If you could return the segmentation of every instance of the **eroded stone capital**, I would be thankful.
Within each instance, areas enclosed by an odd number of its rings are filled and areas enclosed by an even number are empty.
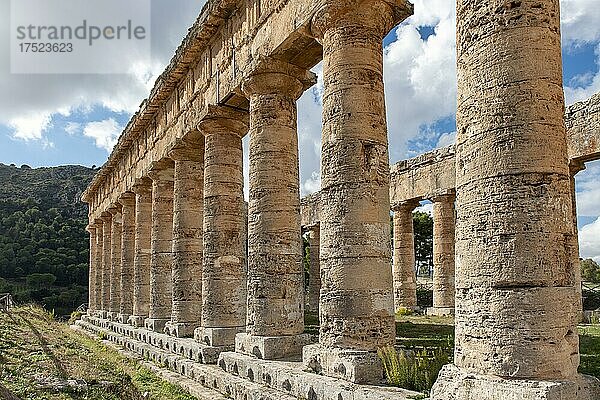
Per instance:
[[[138,195],[151,195],[152,191],[152,181],[150,178],[144,177],[145,178],[137,179],[135,183],[132,188],[133,192]]]
[[[416,199],[405,201],[395,204],[391,207],[392,211],[397,212],[411,212],[415,209],[420,206],[420,202],[418,199]]]
[[[124,192],[119,198],[119,203],[123,206],[131,206],[135,205],[135,193],[129,192]]]
[[[429,200],[434,203],[454,203],[456,199],[456,195],[454,191],[450,191],[450,192],[443,194],[439,194],[434,196]]]
[[[177,139],[174,145],[171,149],[168,154],[171,159],[175,161],[193,161],[201,163],[205,162],[204,161],[204,138],[202,137],[197,140],[193,140]]]
[[[280,94],[297,100],[302,94],[306,90],[316,84],[317,80],[316,75],[310,71],[292,64],[268,57],[263,57],[258,60],[253,71],[244,81],[242,85],[242,90],[246,96],[250,97],[254,95]]]
[[[219,106],[209,105],[207,114],[198,124],[198,129],[203,135],[218,134],[235,134],[241,137],[245,136],[247,134],[249,127],[249,112],[231,107],[225,106]]]
[[[164,158],[159,161],[155,162],[154,161],[151,165],[148,175],[153,181],[174,181],[174,161],[169,158]]]
[[[108,211],[106,211],[101,213],[101,218],[100,218],[104,225],[105,224],[110,224],[112,220],[112,214]]]
[[[381,40],[387,35],[392,28],[413,14],[414,10],[414,6],[409,2],[405,0],[320,0],[321,5],[313,17],[311,27],[312,34],[318,39],[322,39],[329,29],[343,27],[354,24],[358,22],[363,26],[371,28],[377,32]]]
[[[586,169],[586,167],[584,163],[580,161],[575,160],[571,160],[569,164],[569,168],[570,174],[573,177],[578,173]]]

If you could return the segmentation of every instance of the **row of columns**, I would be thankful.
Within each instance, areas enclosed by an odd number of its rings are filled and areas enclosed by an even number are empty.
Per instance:
[[[235,335],[235,351],[265,358],[278,358],[302,352],[306,368],[357,382],[380,381],[382,374],[376,350],[395,343],[394,305],[389,230],[389,164],[383,77],[383,37],[410,12],[402,9],[403,2],[383,0],[324,0],[311,24],[312,34],[323,46],[323,73],[322,204],[319,251],[321,284],[319,300],[320,330],[319,344],[304,346],[303,309],[296,117],[296,99],[315,79],[309,72],[279,61],[265,59],[241,87],[250,101],[250,197],[248,209],[248,274],[242,274],[238,229],[242,229],[240,134],[219,111],[207,117],[225,130],[199,127],[204,136],[204,206],[184,198],[190,173],[201,174],[200,147],[191,159],[175,154],[152,167],[152,220],[149,275],[141,264],[139,251],[148,252],[145,242],[134,248],[134,287],[145,287],[140,275],[149,276],[149,301],[146,328],[187,335],[200,317],[201,338],[224,328],[240,329],[245,315],[245,332]],[[469,374],[515,379],[546,380],[573,380],[577,372],[576,275],[571,252],[573,230],[563,115],[558,0],[482,4],[461,0],[457,8],[459,83],[457,157],[456,281],[457,337],[454,367],[443,370],[431,398],[469,398],[488,389],[474,388]],[[97,221],[93,295],[96,307],[114,317],[116,301],[122,302],[110,275],[131,265],[123,262],[125,240],[113,234],[123,229],[123,214],[111,209]],[[436,257],[442,269],[450,267],[451,243],[442,238]],[[443,200],[434,212],[443,223],[450,221],[451,207]],[[215,170],[218,157],[228,161],[230,155],[235,161],[222,168],[235,174]],[[405,209],[398,227],[413,227]],[[489,379],[496,393],[508,393],[496,379]],[[440,279],[440,292],[448,293],[453,285]],[[205,219],[202,239],[197,236],[200,214]],[[246,289],[247,309],[243,314],[239,300]],[[147,222],[136,210],[136,242],[140,223]],[[451,229],[444,225],[435,235],[446,238]],[[198,264],[199,240],[203,241],[202,266]],[[214,291],[234,287],[235,296]],[[134,298],[134,313],[146,309]],[[212,311],[221,306],[223,320]],[[130,289],[122,278],[120,292]],[[542,26],[543,32],[530,28],[531,24]],[[399,229],[397,237],[411,235]],[[456,385],[464,377],[464,390]],[[200,268],[202,288],[197,287]],[[538,316],[526,323],[526,315]],[[180,271],[194,265],[195,271]]]
[[[433,210],[433,306],[427,309],[428,315],[449,315],[454,314],[454,300],[455,254],[454,248],[455,236],[455,214],[454,205],[455,197],[453,193],[432,197]],[[396,311],[402,309],[413,310],[417,309],[417,293],[416,262],[414,242],[413,213],[414,209],[420,205],[418,199],[401,203],[394,208],[393,223],[393,246],[394,250],[393,259],[394,305]]]

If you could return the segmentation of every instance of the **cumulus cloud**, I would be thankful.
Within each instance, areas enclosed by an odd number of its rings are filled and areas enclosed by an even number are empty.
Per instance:
[[[123,128],[114,119],[110,118],[102,121],[87,123],[83,130],[83,135],[91,138],[95,140],[96,146],[103,148],[110,152],[116,143]]]
[[[0,124],[7,126],[12,132],[13,138],[29,140],[45,140],[44,135],[51,126],[52,117],[57,114],[68,115],[76,110],[85,112],[99,106],[111,111],[133,113],[148,94],[155,80],[167,64],[176,48],[202,8],[206,0],[179,0],[174,8],[171,0],[151,0],[152,8],[152,61],[139,54],[123,54],[114,61],[129,66],[129,74],[113,75],[10,75],[9,44],[10,12],[10,0],[0,0],[0,39],[0,79],[0,85],[3,89],[0,95]]]
[[[576,176],[576,187],[577,191],[576,195],[577,209],[578,216],[593,217],[600,216],[600,184],[598,183],[600,178],[600,161],[586,163],[586,170],[579,172]]]
[[[595,221],[589,224],[582,227],[579,232],[580,257],[585,258],[592,258],[600,263],[600,216]]]

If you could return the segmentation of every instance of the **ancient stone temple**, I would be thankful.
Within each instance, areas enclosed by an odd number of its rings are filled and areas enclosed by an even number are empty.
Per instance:
[[[570,108],[565,119],[562,83],[558,0],[489,1],[458,0],[458,130],[457,145],[390,166],[383,77],[383,38],[414,11],[406,0],[209,0],[169,65],[126,128],[108,160],[82,197],[89,204],[90,260],[90,309],[79,325],[171,369],[200,386],[199,398],[345,400],[414,398],[417,393],[381,385],[384,372],[376,350],[395,344],[395,310],[417,308],[412,212],[426,198],[434,203],[434,303],[428,314],[456,316],[455,362],[442,370],[431,395],[434,400],[600,399],[600,381],[577,374],[579,359],[577,324],[581,304],[573,175],[599,154],[600,115],[597,98]],[[299,194],[297,99],[317,81],[310,69],[323,61],[322,191],[301,201]],[[249,200],[244,203],[242,137],[250,138]],[[319,338],[305,333],[304,310],[320,313]],[[310,246],[310,283],[305,294],[302,237],[304,231]],[[390,236],[390,211],[393,215],[394,235]]]

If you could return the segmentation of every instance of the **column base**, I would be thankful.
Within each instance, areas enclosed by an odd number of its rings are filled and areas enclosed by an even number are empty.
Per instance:
[[[305,369],[328,376],[343,379],[358,384],[379,384],[384,382],[384,372],[382,363],[377,353],[373,352],[325,347],[318,344],[303,347],[303,362]]]
[[[194,335],[194,339],[200,343],[215,347],[228,346],[235,344],[236,335],[245,331],[245,327],[210,328],[203,327],[195,328]]]
[[[130,316],[129,314],[125,314],[119,313],[117,317],[117,322],[121,323],[122,324],[127,324],[128,321]]]
[[[164,329],[165,333],[171,336],[179,338],[189,338],[194,337],[194,333],[196,328],[198,327],[199,323],[175,323],[169,320],[166,324]]]
[[[431,316],[453,316],[455,313],[455,308],[453,307],[428,307],[426,310],[426,315]]]
[[[114,322],[117,322],[118,320],[119,313],[117,312],[111,311],[107,313],[106,318],[107,319]]]
[[[107,317],[108,312],[103,310],[97,310],[95,314],[95,315],[97,318],[106,319]]]
[[[139,316],[133,315],[128,318],[128,319],[127,323],[137,328],[143,328],[145,319],[147,319],[147,316]]]
[[[302,334],[289,336],[277,336],[273,337],[263,336],[256,336],[245,333],[238,333],[235,337],[235,351],[242,354],[253,355],[261,359],[270,360],[274,360],[294,357],[302,354],[302,348],[310,343],[310,335],[306,334]]]
[[[166,324],[171,321],[168,319],[149,318],[145,319],[144,324],[145,328],[153,332],[162,333],[163,333],[166,325]]]
[[[600,379],[578,374],[576,381],[540,381],[507,379],[491,376],[468,373],[453,365],[446,365],[440,372],[438,378],[431,391],[431,400],[563,400],[568,399],[591,400],[600,398]]]

